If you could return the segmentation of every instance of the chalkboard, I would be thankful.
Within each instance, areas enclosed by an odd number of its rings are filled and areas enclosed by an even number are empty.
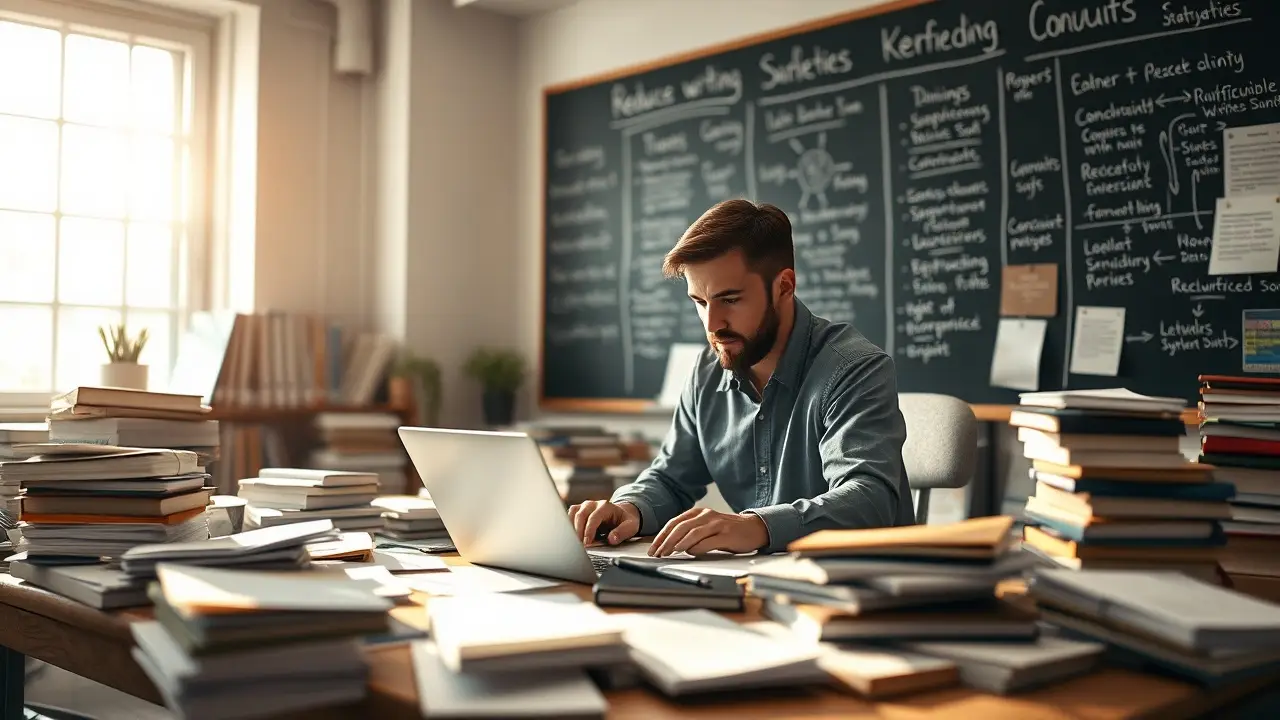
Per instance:
[[[1052,264],[1046,275],[1057,280],[1056,309],[1047,321],[1038,389],[1125,386],[1142,393],[1194,397],[1199,373],[1238,374],[1246,369],[1246,347],[1266,358],[1275,331],[1263,310],[1278,307],[1276,274],[1208,275],[1216,202],[1224,193],[1224,134],[1231,129],[1280,121],[1280,4],[1274,0],[1022,0],[940,0],[892,3],[855,15],[545,91],[545,202],[541,398],[546,407],[639,409],[659,394],[671,343],[706,341],[682,282],[662,279],[661,257],[706,207],[736,196],[777,204],[792,218],[797,257],[798,295],[818,315],[852,324],[895,357],[900,391],[946,392],[976,404],[1016,404],[1018,390],[991,386],[990,372],[1001,311],[1001,283],[1013,266]],[[1122,351],[1117,376],[1072,373],[1070,361],[1078,307],[1124,308]],[[1278,369],[1264,362],[1249,362],[1249,371]]]

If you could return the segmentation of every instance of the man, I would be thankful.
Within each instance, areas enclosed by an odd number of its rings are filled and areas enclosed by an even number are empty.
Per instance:
[[[697,555],[716,550],[778,552],[796,538],[821,529],[911,525],[914,514],[901,452],[907,431],[898,404],[893,359],[847,324],[832,323],[813,315],[795,295],[796,280],[790,222],[780,208],[739,199],[726,201],[711,208],[689,228],[664,259],[664,274],[684,278],[710,344],[684,387],[670,430],[653,464],[632,483],[617,490],[610,501],[590,501],[571,507],[569,514],[585,543],[606,529],[609,544],[656,533],[647,554],[660,557],[683,551]],[[735,514],[693,507],[713,481]]]

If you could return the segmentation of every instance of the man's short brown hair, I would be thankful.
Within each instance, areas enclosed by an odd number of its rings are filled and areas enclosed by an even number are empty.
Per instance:
[[[759,204],[743,199],[731,199],[716,204],[691,225],[664,258],[663,271],[668,278],[682,277],[686,266],[710,261],[735,250],[741,251],[749,268],[764,278],[767,288],[781,270],[794,268],[794,254],[791,224],[786,214],[776,206],[769,204]]]

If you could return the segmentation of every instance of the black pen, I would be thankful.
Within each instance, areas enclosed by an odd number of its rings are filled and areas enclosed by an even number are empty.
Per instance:
[[[613,557],[612,564],[617,567],[647,575],[673,580],[705,588],[713,587],[710,579],[693,572],[677,568],[621,557]]]

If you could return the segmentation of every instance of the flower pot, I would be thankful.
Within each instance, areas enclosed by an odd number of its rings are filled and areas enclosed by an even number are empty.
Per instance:
[[[485,423],[490,426],[502,426],[511,425],[514,420],[515,394],[509,391],[485,390],[482,397],[482,404]]]
[[[109,363],[101,366],[101,385],[107,387],[125,388],[145,391],[148,387],[148,366],[135,363]]]

